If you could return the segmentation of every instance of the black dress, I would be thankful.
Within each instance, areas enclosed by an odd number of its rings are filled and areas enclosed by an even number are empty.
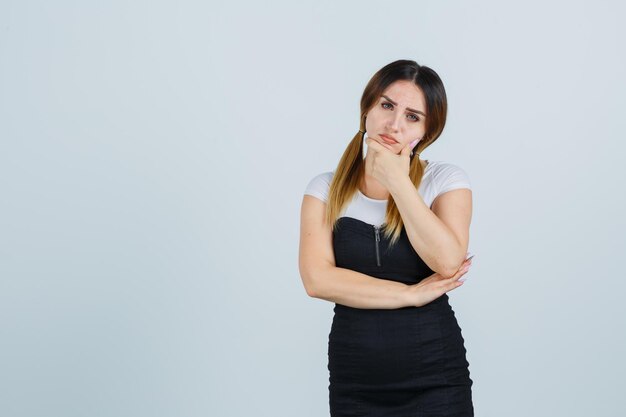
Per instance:
[[[473,382],[470,378],[462,334],[446,293],[432,302],[421,307],[407,307],[396,309],[361,309],[335,304],[328,344],[329,396],[331,416],[406,417],[473,416],[471,387]],[[390,248],[381,228],[351,217],[340,217],[333,233],[333,243],[336,266],[353,270],[375,277],[413,284],[434,273],[421,259],[412,247],[404,229],[398,241]]]

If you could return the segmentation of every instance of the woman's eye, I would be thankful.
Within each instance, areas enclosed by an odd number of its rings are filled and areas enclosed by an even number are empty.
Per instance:
[[[381,105],[382,108],[387,109],[393,109],[393,105],[391,103],[387,102],[382,102]],[[414,114],[408,114],[406,115],[410,118],[409,119],[415,122],[419,122],[420,121],[419,117]]]

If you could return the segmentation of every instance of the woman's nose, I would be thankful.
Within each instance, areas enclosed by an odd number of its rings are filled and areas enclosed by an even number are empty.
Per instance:
[[[401,118],[402,116],[400,112],[394,112],[396,113],[390,115],[388,120],[387,122],[388,126],[387,126],[389,130],[393,131],[397,131],[399,130],[399,126],[401,122]]]

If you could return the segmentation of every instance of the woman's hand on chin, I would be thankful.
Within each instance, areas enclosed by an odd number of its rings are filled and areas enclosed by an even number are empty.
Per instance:
[[[385,188],[390,189],[393,182],[404,177],[408,177],[410,168],[410,153],[417,142],[417,140],[403,147],[399,154],[396,154],[390,145],[384,145],[368,137],[364,140],[368,147],[365,162],[365,172],[380,182]]]

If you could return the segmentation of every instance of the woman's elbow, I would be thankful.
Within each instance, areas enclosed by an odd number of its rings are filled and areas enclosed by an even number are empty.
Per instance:
[[[317,292],[315,288],[312,284],[312,283],[307,284],[309,285],[305,285],[305,290],[307,295],[312,298],[318,298]]]
[[[300,273],[304,288],[308,296],[314,298],[318,298],[318,291],[315,279],[311,271],[305,271],[301,270]]]
[[[455,269],[445,268],[447,269],[443,269],[439,272],[438,272],[440,276],[444,279],[448,279],[451,278],[455,275],[459,268]]]
[[[464,260],[463,258],[460,262],[457,260],[453,262],[446,265],[443,265],[440,269],[442,270],[439,273],[442,277],[446,279],[451,278],[459,271],[463,264]]]

